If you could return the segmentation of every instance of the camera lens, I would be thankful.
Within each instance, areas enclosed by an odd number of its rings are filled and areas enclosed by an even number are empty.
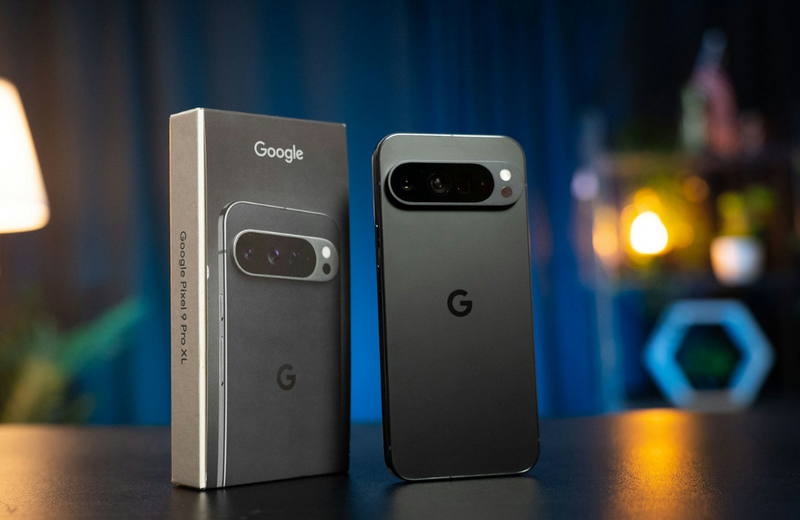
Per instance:
[[[291,256],[289,260],[289,263],[293,265],[294,264],[302,259],[302,255],[296,251],[292,251]]]
[[[268,259],[270,263],[274,265],[275,264],[279,261],[280,255],[280,251],[277,249],[272,249],[268,255]]]
[[[440,195],[444,194],[448,192],[451,186],[451,181],[449,175],[442,173],[434,172],[429,179],[429,186],[431,190],[434,194]]]
[[[248,247],[244,252],[243,255],[245,259],[250,259],[254,252],[252,247]]]
[[[407,192],[413,189],[414,185],[413,179],[409,176],[404,176],[401,180],[401,186],[402,190]]]

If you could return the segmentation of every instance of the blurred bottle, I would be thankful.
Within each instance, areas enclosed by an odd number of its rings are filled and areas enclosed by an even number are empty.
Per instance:
[[[690,152],[695,153],[708,149],[721,157],[729,158],[739,154],[740,138],[737,101],[730,79],[721,65],[728,39],[720,29],[710,29],[705,32],[692,76],[682,92],[682,112],[681,133],[683,148]]]

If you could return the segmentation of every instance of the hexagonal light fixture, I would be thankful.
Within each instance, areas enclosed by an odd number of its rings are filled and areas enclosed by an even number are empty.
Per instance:
[[[644,350],[644,363],[656,383],[666,397],[678,407],[709,411],[721,411],[743,409],[753,403],[773,364],[774,358],[772,346],[746,306],[736,299],[708,299],[704,300],[682,300],[675,303],[662,313],[659,323]],[[742,355],[729,380],[728,387],[721,390],[697,390],[692,386],[677,360],[677,354],[690,327],[700,325],[716,325],[721,327]]]

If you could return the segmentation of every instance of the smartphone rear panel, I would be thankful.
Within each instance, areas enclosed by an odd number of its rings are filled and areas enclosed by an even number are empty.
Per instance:
[[[524,154],[515,141],[503,137],[441,136],[398,134],[384,139],[373,156],[379,295],[385,455],[389,467],[399,476],[408,480],[521,473],[531,468],[537,459],[539,446],[535,379],[530,260]],[[497,206],[463,205],[405,206],[388,188],[388,177],[399,164],[410,163],[486,164],[494,173],[504,164],[514,174],[514,203]]]

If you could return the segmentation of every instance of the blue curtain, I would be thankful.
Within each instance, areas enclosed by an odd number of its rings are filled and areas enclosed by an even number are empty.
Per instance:
[[[168,225],[168,115],[198,106],[347,123],[349,145],[351,202],[353,420],[375,421],[380,419],[380,389],[370,159],[375,144],[387,133],[401,132],[506,134],[521,142],[528,159],[536,341],[541,411],[545,416],[590,413],[601,409],[590,292],[580,283],[571,233],[570,177],[577,164],[577,124],[581,111],[608,94],[604,77],[617,49],[621,9],[603,2],[484,2],[426,1],[354,2],[321,0],[298,2],[181,2],[177,1],[43,2],[0,4],[0,74],[17,83],[25,102],[51,200],[53,220],[45,231],[3,239],[3,277],[14,276],[0,297],[11,300],[28,285],[41,283],[56,299],[51,308],[67,324],[80,323],[127,294],[138,294],[148,302],[148,314],[123,355],[84,374],[81,387],[99,396],[92,421],[103,423],[165,423],[169,422]],[[39,257],[57,247],[64,268],[55,275],[53,262]]]

